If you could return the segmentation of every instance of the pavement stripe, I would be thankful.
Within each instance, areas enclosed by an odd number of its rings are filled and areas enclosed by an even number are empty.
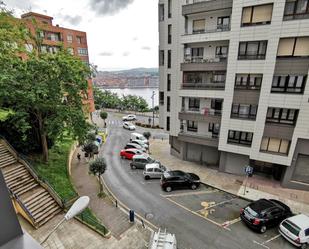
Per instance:
[[[166,199],[173,203],[186,210],[191,213],[200,217],[214,224],[215,225],[216,225],[227,230],[231,230],[230,229],[220,226],[222,225],[210,219],[195,212],[180,204],[173,200],[169,198]]]
[[[282,235],[280,234],[279,234],[275,236],[266,241],[265,241],[262,243],[263,245],[272,241],[280,237]]]
[[[217,206],[222,204],[227,203],[235,199],[238,199],[236,197],[234,198],[220,202],[213,205],[208,206],[210,207],[204,208],[203,209],[196,211],[198,212],[206,209],[206,210]]]
[[[168,195],[160,194],[162,196],[166,198],[177,197],[185,196],[190,195],[197,195],[211,193],[219,192],[219,190],[215,189],[213,190],[202,191],[194,192],[189,192],[177,194],[172,194]]]
[[[267,249],[271,249],[269,247],[254,240],[253,239],[253,243],[258,245]]]

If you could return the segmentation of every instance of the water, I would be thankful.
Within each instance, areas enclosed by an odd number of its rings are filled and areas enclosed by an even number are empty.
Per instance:
[[[135,95],[140,96],[144,98],[148,104],[149,108],[152,108],[152,99],[151,97],[153,93],[153,91],[155,92],[154,101],[154,106],[157,106],[159,101],[157,100],[159,99],[158,92],[159,92],[158,88],[139,88],[133,89],[125,88],[123,89],[117,88],[113,89],[100,89],[103,90],[108,90],[114,93],[118,93],[116,94],[120,97],[123,95]]]

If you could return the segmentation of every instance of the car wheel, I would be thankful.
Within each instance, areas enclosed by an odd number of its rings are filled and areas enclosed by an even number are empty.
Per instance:
[[[151,177],[147,175],[143,178],[145,178],[145,180],[149,180],[150,178]]]
[[[191,187],[192,190],[196,190],[197,189],[197,185],[196,184],[192,184]]]
[[[130,167],[135,170],[137,168],[135,167],[137,166],[133,165]]]
[[[166,192],[171,192],[172,191],[172,187],[169,186],[165,188]]]
[[[265,225],[263,225],[260,229],[261,234],[262,233],[265,233],[267,229]]]
[[[305,243],[301,244],[301,248],[300,246],[301,249],[306,249],[307,248],[307,244]]]

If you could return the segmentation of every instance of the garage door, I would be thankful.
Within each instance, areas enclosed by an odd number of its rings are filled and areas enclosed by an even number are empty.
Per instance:
[[[304,182],[305,183],[309,183],[309,156],[307,155],[298,154],[298,156],[294,172],[292,177],[294,181]]]

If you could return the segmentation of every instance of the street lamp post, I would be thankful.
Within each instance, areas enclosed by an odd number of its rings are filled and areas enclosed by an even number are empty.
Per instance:
[[[152,97],[152,108],[153,114],[152,125],[154,128],[154,101],[155,91],[153,91],[152,95],[151,99]]]
[[[75,201],[64,217],[45,238],[40,244],[43,245],[47,240],[58,228],[63,222],[71,219],[82,212],[88,205],[90,200],[91,199],[87,196],[83,196],[81,197]]]

